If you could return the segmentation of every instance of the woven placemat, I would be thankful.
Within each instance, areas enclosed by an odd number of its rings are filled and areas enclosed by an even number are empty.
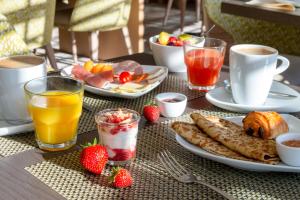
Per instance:
[[[187,96],[188,100],[190,100],[204,96],[206,94],[203,92],[195,91],[188,89],[187,82],[180,77],[173,74],[169,74],[167,78],[156,88],[150,92],[138,98],[134,99],[127,99],[108,97],[97,95],[87,92],[85,93],[86,99],[85,97],[85,102],[89,105],[96,111],[98,111],[109,108],[118,108],[123,107],[135,110],[141,112],[143,107],[146,102],[153,100],[156,94],[164,92],[176,92],[184,94]]]
[[[38,147],[36,142],[35,139],[34,132],[26,132],[28,133],[23,133],[15,135],[8,136],[4,136],[0,137],[0,147],[1,145],[0,151],[0,155],[4,157],[10,156],[27,150],[33,149]],[[78,130],[78,134],[79,134],[96,129],[96,126],[94,120],[94,113],[83,111],[82,115],[80,119]]]
[[[128,167],[131,172],[135,180],[134,185],[129,188],[123,189],[115,189],[109,186],[107,182],[107,177],[109,173],[109,167],[107,167],[102,175],[93,175],[83,171],[79,163],[79,152],[77,151],[58,157],[27,167],[26,170],[67,199],[173,199],[223,199],[220,195],[200,184],[185,184],[177,181],[171,177],[157,160],[157,154],[167,148],[177,159],[182,164],[187,168],[203,178],[203,180],[218,187],[238,199],[297,199],[300,194],[300,174],[284,173],[257,173],[235,169],[225,165],[202,158],[191,153],[183,148],[177,143],[173,134],[168,128],[169,124],[165,123],[149,127],[139,131],[137,151],[137,159]],[[199,110],[202,114],[219,116],[223,117],[233,115],[229,113],[225,114],[218,111]],[[177,118],[181,120],[189,120],[187,115]]]

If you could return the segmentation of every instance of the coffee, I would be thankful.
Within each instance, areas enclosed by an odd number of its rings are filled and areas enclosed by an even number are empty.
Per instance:
[[[5,59],[0,59],[0,68],[21,68],[32,67],[43,63],[44,61],[43,59],[36,56],[12,56],[14,57],[3,58]]]
[[[257,47],[259,48],[240,48],[235,51],[237,51],[245,54],[254,55],[268,55],[276,53],[272,51],[265,48]]]

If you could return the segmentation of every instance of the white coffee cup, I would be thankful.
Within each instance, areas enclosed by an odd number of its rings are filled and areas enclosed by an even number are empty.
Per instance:
[[[9,123],[14,124],[20,124],[25,123],[20,120],[30,120],[24,92],[24,84],[28,81],[39,77],[46,76],[47,71],[46,68],[46,63],[44,58],[36,56],[27,55],[25,56],[15,56],[3,58],[0,59],[0,116],[1,120],[5,120]]]
[[[289,61],[285,57],[278,55],[278,51],[271,47],[261,45],[249,44],[241,44],[239,45],[235,45],[230,48],[230,55],[229,59],[230,71],[230,79],[233,97],[234,101],[239,104],[256,106],[264,104],[266,100],[271,87],[274,75],[281,73],[286,70],[289,66]],[[281,60],[282,62],[277,68],[277,60]]]

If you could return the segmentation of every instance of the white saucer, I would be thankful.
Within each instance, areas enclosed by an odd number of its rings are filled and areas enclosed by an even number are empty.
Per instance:
[[[26,132],[33,131],[34,129],[33,123],[22,124],[18,125],[13,125],[8,123],[4,121],[0,121],[0,136],[5,136],[17,134]]]
[[[237,112],[246,113],[252,111],[275,111],[284,113],[299,112],[300,110],[300,95],[298,92],[284,84],[274,81],[270,90],[284,93],[299,96],[296,98],[274,97],[268,97],[268,98],[264,105],[258,106],[253,106],[238,104],[233,101],[232,95],[230,92],[226,91],[224,87],[219,87],[214,89],[210,91],[206,94],[206,98],[209,102],[218,107],[228,110]]]

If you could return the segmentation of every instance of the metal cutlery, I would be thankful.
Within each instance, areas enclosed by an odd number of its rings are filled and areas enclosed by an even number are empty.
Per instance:
[[[202,37],[207,37],[210,31],[211,31],[215,28],[215,24],[213,24],[209,29],[201,34]]]
[[[277,97],[292,98],[297,98],[298,96],[290,94],[283,93],[281,92],[273,91],[269,91],[269,92],[268,96],[273,97]],[[225,80],[223,81],[225,88],[225,90],[230,93],[232,93],[231,86],[229,80]]]
[[[213,190],[229,200],[233,200],[234,198],[225,192],[218,188],[205,182],[199,177],[188,171],[180,164],[177,161],[168,150],[164,150],[158,154],[158,158],[167,171],[169,172],[171,176],[180,182],[187,183],[193,183],[193,182],[201,184]]]

